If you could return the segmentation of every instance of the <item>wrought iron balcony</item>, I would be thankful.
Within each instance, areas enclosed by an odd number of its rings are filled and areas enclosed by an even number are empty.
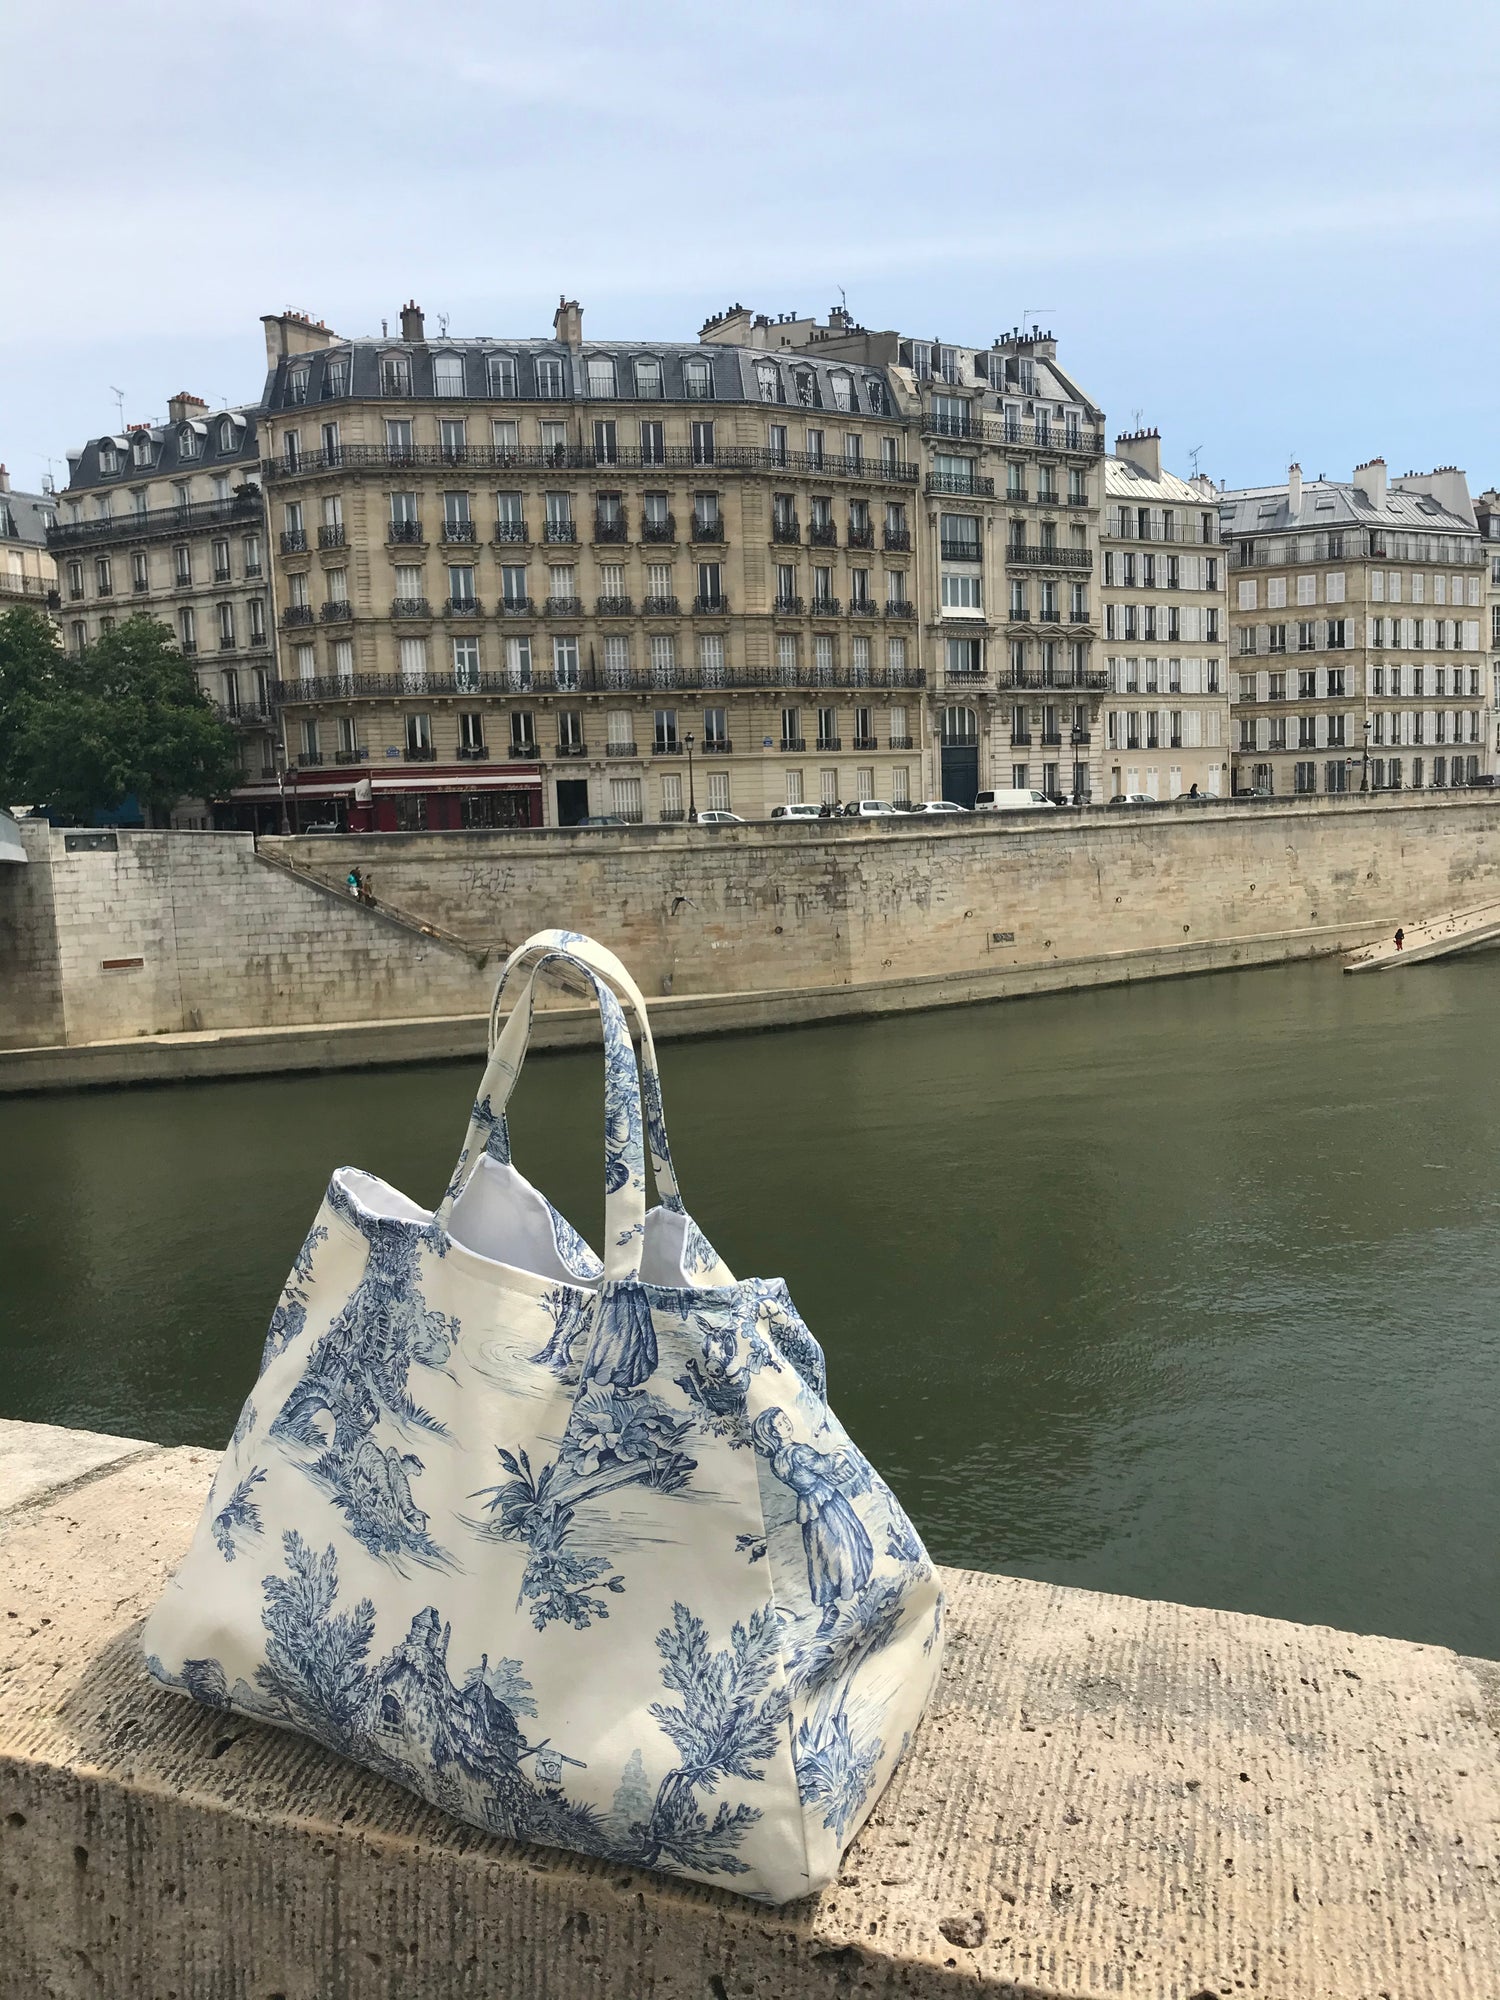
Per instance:
[[[527,739],[513,739],[509,746],[509,757],[516,761],[536,761],[539,757],[539,749],[535,741]]]
[[[727,738],[717,738],[705,741],[701,745],[702,754],[706,755],[719,754],[731,754],[733,747],[732,740]]]
[[[678,598],[674,595],[645,595],[642,600],[642,610],[644,615],[651,616],[677,615],[680,608]]]
[[[581,617],[583,612],[583,600],[577,596],[549,596],[544,601],[544,613],[549,616],[561,616],[573,618]]]
[[[847,546],[852,549],[873,549],[875,545],[875,535],[873,526],[868,523],[858,527],[851,521],[847,533]]]
[[[1050,689],[1104,692],[1110,686],[1108,669],[1075,668],[1067,664],[1051,669],[1036,667],[1021,669],[1007,668],[998,672],[996,677],[998,686],[1008,689],[1037,691]]]
[[[607,757],[622,758],[626,757],[633,758],[638,755],[637,746],[633,740],[626,742],[608,742],[605,747]]]
[[[685,692],[758,691],[770,696],[792,690],[836,689],[894,691],[922,690],[928,680],[924,668],[749,666],[725,665],[705,669],[683,665],[668,672],[647,668],[582,667],[561,672],[540,666],[527,671],[467,672],[460,682],[452,673],[376,673],[285,679],[273,683],[270,694],[278,708],[335,700],[425,698],[459,695],[574,697],[581,693],[657,694],[666,689]]]
[[[429,762],[436,761],[436,746],[406,743],[403,753],[404,759],[409,762]]]
[[[56,523],[47,530],[47,547],[53,551],[105,541],[131,541],[173,534],[222,522],[260,522],[263,503],[259,488],[249,488],[243,496],[225,501],[198,502],[175,507],[134,512],[87,521]]]
[[[584,742],[567,742],[559,741],[554,748],[554,755],[559,758],[573,758],[586,756],[586,746]]]
[[[799,545],[801,537],[799,521],[795,516],[773,519],[771,530],[771,541],[776,544]]]
[[[180,651],[185,655],[189,656],[196,655],[198,648],[196,639],[190,638],[180,639]],[[307,613],[307,621],[311,623],[311,614],[310,609]],[[302,622],[288,618],[288,622]]]
[[[710,615],[727,615],[729,611],[729,601],[726,595],[720,593],[711,595],[705,594],[696,595],[693,600],[693,610],[695,614]]]
[[[914,619],[916,615],[915,604],[908,600],[888,600],[885,609],[885,615],[889,618],[905,620]]]
[[[323,767],[328,761],[320,750],[301,750],[296,755],[296,763],[299,768],[307,769]]]
[[[983,419],[969,416],[938,415],[928,410],[922,417],[921,430],[924,435],[965,438],[979,438],[984,436]]]
[[[888,551],[909,551],[912,545],[910,529],[906,528],[898,528],[886,527],[883,533],[883,546]]]
[[[694,513],[691,538],[693,542],[701,544],[723,544],[725,540],[724,522],[722,515],[704,516]]]
[[[872,618],[879,615],[879,607],[876,601],[868,598],[850,600],[848,608],[848,615],[852,617],[867,617]]]
[[[673,756],[683,754],[683,745],[681,740],[675,737],[657,738],[653,743],[652,752],[653,756]]]
[[[392,618],[430,618],[431,610],[429,600],[424,596],[392,598],[391,612]]]
[[[596,598],[596,615],[603,617],[619,617],[633,615],[633,601],[628,595],[602,595]]]
[[[914,739],[909,735],[892,735],[889,739],[889,748],[893,750],[910,751],[914,746]]]
[[[804,601],[801,596],[793,594],[778,594],[774,602],[774,610],[778,615],[789,616],[801,615],[804,610]]]
[[[1005,556],[1007,564],[1013,567],[1044,568],[1063,568],[1077,570],[1090,570],[1092,565],[1092,551],[1086,548],[1077,548],[1043,544],[1029,545],[1010,541],[1006,545]]]
[[[442,532],[442,541],[447,544],[473,544],[477,539],[475,524],[471,521],[444,521]]]
[[[407,520],[389,522],[387,539],[390,544],[405,545],[423,545],[425,538],[422,523],[418,520]]]
[[[448,615],[471,617],[480,615],[482,611],[482,602],[476,597],[450,595],[445,602],[445,610]]]
[[[593,540],[597,543],[625,543],[628,539],[628,519],[622,512],[609,518],[596,512],[593,531]]]
[[[830,617],[839,615],[841,607],[840,600],[836,597],[815,595],[811,602],[811,615],[815,617]]]
[[[994,497],[994,479],[987,476],[938,473],[928,473],[925,489],[928,494],[968,497]]]
[[[1008,504],[1029,504],[1029,490],[1024,486],[1012,487],[1007,486],[1004,497]]]
[[[331,623],[349,621],[353,616],[352,604],[346,599],[329,600],[321,607],[320,616],[322,622]]]
[[[264,647],[268,644],[268,635],[264,629],[250,631],[249,644],[251,648]]]
[[[147,592],[150,587],[148,578],[134,578],[132,585],[133,591],[137,593]],[[84,594],[80,590],[76,595],[80,597]],[[11,579],[11,584],[13,589],[15,580]],[[247,568],[247,579],[251,573]],[[29,582],[34,581],[26,578],[24,581]],[[216,580],[229,580],[225,578]]]
[[[218,646],[221,651],[231,651],[236,650],[237,643],[233,634],[221,634],[218,639]]]
[[[308,542],[305,530],[282,530],[279,537],[280,550],[284,554],[304,553],[308,548]]]
[[[659,518],[643,518],[641,526],[641,540],[647,543],[673,543],[676,539],[676,526],[674,514],[669,513]]]
[[[809,525],[808,538],[810,545],[821,547],[837,547],[837,525],[831,521],[812,520]]]
[[[548,520],[544,525],[544,541],[553,544],[573,544],[577,542],[577,533],[576,524],[570,520]]]
[[[498,544],[525,545],[529,543],[529,533],[525,521],[496,521],[493,539]]]
[[[323,525],[319,527],[317,537],[319,549],[339,549],[346,546],[346,534],[342,524],[335,525]]]
[[[593,446],[535,447],[346,445],[262,461],[263,476],[273,482],[304,478],[336,469],[380,473],[391,469],[463,467],[486,470],[516,468],[593,470],[602,465],[641,471],[712,466],[729,471],[785,471],[852,480],[875,486],[916,485],[917,466],[903,462],[888,462],[753,446],[717,445],[711,456],[688,445],[624,447],[600,453]]]
[[[282,615],[283,626],[292,627],[314,624],[315,620],[313,608],[309,605],[290,605],[284,608]]]
[[[355,749],[341,749],[335,752],[333,761],[337,766],[350,766],[368,760],[368,748],[357,748]]]
[[[212,574],[212,579],[215,584],[224,584],[232,581],[232,571],[227,565],[215,565]],[[136,580],[133,587],[138,590],[146,589],[147,585],[144,581]]]
[[[839,736],[820,736],[816,739],[816,748],[818,752],[836,752],[842,748],[842,742]]]
[[[244,575],[247,581],[260,579],[264,574],[262,566],[258,561],[247,560],[245,564]],[[137,586],[144,589],[147,586],[143,583]]]
[[[253,729],[267,727],[274,719],[274,711],[268,706],[245,700],[232,703],[216,704],[217,711],[221,718],[233,728]]]
[[[501,617],[519,617],[532,615],[534,611],[534,600],[528,595],[503,597],[499,606]]]
[[[793,737],[783,736],[779,747],[783,752],[794,753],[801,753],[806,751],[806,740],[800,736]]]

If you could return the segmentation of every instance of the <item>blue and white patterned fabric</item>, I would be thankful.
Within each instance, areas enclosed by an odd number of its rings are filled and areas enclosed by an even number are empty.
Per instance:
[[[779,1280],[736,1281],[682,1208],[667,1144],[656,1058],[641,996],[614,955],[573,932],[541,932],[513,955],[500,980],[531,973],[492,1049],[453,1182],[433,1213],[356,1169],[337,1171],[272,1317],[262,1364],[182,1566],[148,1621],[143,1644],[155,1678],[201,1702],[298,1730],[487,1830],[684,1875],[779,1904],[826,1885],[912,1736],[940,1665],[943,1603],[933,1568],[909,1519],[827,1406],[823,1354]],[[538,980],[561,971],[595,998],[603,1020],[606,1085],[606,1235],[601,1259],[512,1168],[504,1113],[529,1037]],[[642,1074],[617,994],[640,1023]],[[648,1146],[661,1204],[646,1214]]]

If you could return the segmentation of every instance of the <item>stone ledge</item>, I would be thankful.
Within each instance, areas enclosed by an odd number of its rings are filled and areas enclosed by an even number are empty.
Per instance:
[[[189,1538],[217,1454],[179,1448],[139,1456],[127,1440],[83,1440],[57,1469],[68,1482],[0,1517],[0,1997],[114,2000],[450,2000],[603,2000],[796,2000],[975,1993],[1045,2000],[1231,2000],[1491,2000],[1500,1987],[1500,1913],[1496,1877],[1500,1760],[1473,1667],[1443,1649],[950,1571],[951,1641],[940,1694],[907,1762],[828,1893],[775,1912],[722,1893],[485,1837],[293,1736],[190,1706],[146,1681],[136,1627]]]

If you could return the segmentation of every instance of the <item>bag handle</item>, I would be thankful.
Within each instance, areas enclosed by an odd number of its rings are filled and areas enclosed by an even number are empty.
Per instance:
[[[604,1276],[607,1283],[639,1276],[645,1213],[645,1177],[640,1078],[628,1025],[615,992],[568,946],[549,946],[545,941],[555,933],[542,933],[522,947],[506,970],[538,948],[542,953],[488,1060],[455,1171],[434,1219],[446,1230],[456,1200],[493,1136],[504,1131],[504,1113],[529,1044],[538,983],[552,964],[563,962],[581,974],[592,988],[600,1010],[605,1052],[605,1215]]]
[[[671,1157],[665,1122],[658,1063],[645,999],[626,967],[614,953],[580,933],[564,930],[539,931],[512,952],[499,974],[490,1009],[489,1048],[495,1049],[500,1031],[501,1005],[508,981],[534,953],[545,952],[555,962],[571,962],[586,980],[591,973],[601,975],[616,988],[636,1017],[640,1038],[641,1091],[644,1105],[645,1131],[659,1200],[664,1207],[681,1212],[683,1205]],[[511,1157],[508,1129],[503,1112],[493,1115],[484,1148],[493,1157],[507,1164]]]

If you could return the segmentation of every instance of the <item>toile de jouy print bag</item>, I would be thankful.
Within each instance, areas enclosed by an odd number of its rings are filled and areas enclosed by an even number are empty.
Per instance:
[[[940,1662],[942,1604],[936,1576],[909,1519],[827,1406],[822,1353],[779,1280],[735,1280],[682,1208],[667,1146],[656,1060],[642,998],[615,956],[572,932],[546,931],[512,954],[497,991],[529,972],[488,1063],[453,1180],[435,1213],[353,1168],[337,1171],[273,1316],[262,1364],[184,1561],[146,1625],[144,1648],[156,1679],[201,1701],[298,1730],[481,1827],[784,1901],[826,1885],[917,1727]],[[538,980],[557,976],[594,997],[602,1014],[606,1087],[606,1230],[602,1260],[513,1168],[504,1111],[529,1039]],[[649,1142],[660,1205],[646,1213],[645,1143]],[[616,988],[636,1013],[640,1071]]]

